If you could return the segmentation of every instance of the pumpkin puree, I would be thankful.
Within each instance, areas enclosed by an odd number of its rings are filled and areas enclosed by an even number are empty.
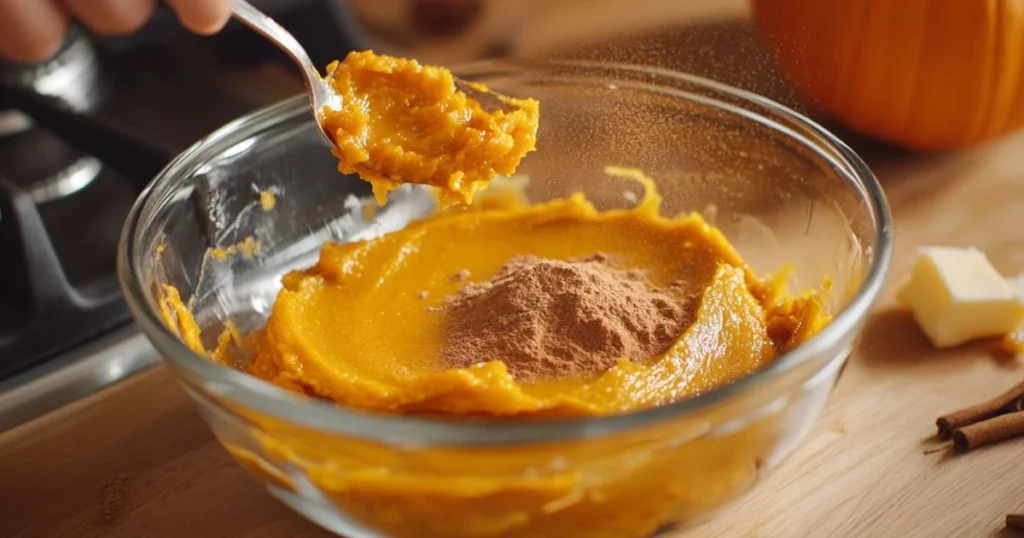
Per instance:
[[[205,352],[198,327],[174,288],[165,288],[164,318],[195,351],[280,386],[351,407],[394,413],[453,416],[568,417],[609,415],[678,401],[722,386],[763,368],[782,352],[810,338],[829,320],[815,291],[794,298],[782,291],[787,272],[766,280],[757,277],[720,232],[695,213],[672,219],[659,214],[660,198],[651,180],[635,171],[609,168],[608,173],[633,177],[645,186],[645,195],[635,208],[599,211],[582,194],[531,206],[519,195],[488,196],[484,190],[470,206],[448,209],[397,231],[364,242],[324,244],[316,266],[287,274],[265,327],[249,337],[245,360],[227,350],[244,339],[230,324],[213,352]],[[684,520],[744,491],[756,481],[759,461],[768,458],[782,428],[780,412],[769,413],[734,431],[701,437],[703,421],[671,422],[650,429],[592,440],[487,449],[427,446],[416,450],[310,431],[246,409],[234,409],[258,426],[259,449],[228,443],[228,449],[248,470],[275,488],[296,489],[272,460],[298,466],[346,514],[394,536],[445,537],[646,536],[668,521]],[[646,268],[653,284],[662,286],[683,278],[701,293],[694,322],[664,355],[641,365],[623,359],[609,371],[581,378],[543,379],[521,383],[511,377],[501,359],[464,369],[447,369],[441,358],[444,313],[432,309],[462,286],[448,277],[468,268],[471,281],[487,281],[508,258],[525,254],[566,261],[600,252],[613,253],[624,267]],[[524,468],[542,469],[534,476],[521,475]]]
[[[645,177],[646,197],[633,209],[600,212],[581,195],[527,207],[513,200],[497,206],[492,198],[488,210],[459,210],[442,213],[371,241],[324,244],[316,266],[287,274],[266,326],[256,337],[254,354],[240,366],[253,375],[294,390],[353,407],[388,412],[502,415],[605,415],[669,403],[707,391],[754,372],[769,363],[777,353],[816,332],[825,321],[815,296],[780,301],[779,280],[762,281],[751,272],[721,233],[695,214],[676,220],[658,215],[660,197]],[[653,284],[664,287],[677,280],[687,281],[687,289],[703,290],[695,321],[663,357],[641,365],[624,360],[607,372],[581,378],[516,382],[498,356],[489,363],[463,369],[448,369],[441,357],[445,315],[429,307],[439,306],[465,283],[452,281],[451,275],[468,269],[472,281],[486,281],[511,257],[526,254],[563,261],[600,252],[614,252],[623,268],[645,268]]]
[[[512,175],[524,155],[535,149],[539,112],[537,100],[517,99],[490,93],[496,105],[492,111],[457,88],[453,74],[443,67],[424,66],[414,60],[377,55],[371,51],[351,52],[342,62],[332,62],[327,69],[327,81],[341,100],[340,108],[323,107],[322,123],[337,145],[331,150],[339,160],[338,170],[346,174],[356,173],[371,183],[378,203],[385,203],[388,192],[405,183],[427,184],[439,187],[443,201],[468,203],[475,192],[498,174]],[[472,85],[474,89],[486,92],[486,86]]]

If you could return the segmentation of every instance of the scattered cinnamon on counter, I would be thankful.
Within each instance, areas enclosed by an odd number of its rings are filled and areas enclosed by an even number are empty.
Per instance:
[[[642,272],[617,269],[609,265],[607,257],[599,254],[583,260],[563,261],[524,256],[511,259],[489,282],[468,284],[444,306],[448,313],[444,358],[452,367],[461,368],[500,359],[517,380],[564,377],[607,371],[621,359],[643,362],[664,353],[692,321],[691,302],[678,286],[665,290],[655,289]]]
[[[100,519],[105,526],[113,526],[126,508],[130,481],[129,476],[125,474],[120,474],[107,481],[103,486],[98,506]]]
[[[1020,530],[1024,530],[1024,513],[1020,514],[1009,514],[1006,516],[1005,527]]]
[[[936,422],[939,437],[943,439],[949,439],[953,437],[955,431],[964,427],[987,420],[1000,415],[1024,410],[1024,381],[1009,390],[992,399],[980,404],[974,405],[938,418]]]
[[[953,433],[954,446],[961,451],[971,450],[983,446],[1018,436],[1024,436],[1024,410],[1001,415],[957,429]]]

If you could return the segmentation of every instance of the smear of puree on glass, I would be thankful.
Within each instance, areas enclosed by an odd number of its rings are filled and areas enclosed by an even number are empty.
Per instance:
[[[344,60],[331,63],[327,69],[327,80],[342,100],[340,109],[324,108],[322,122],[337,146],[332,150],[339,160],[339,171],[348,174],[355,173],[372,184],[378,203],[385,203],[388,192],[405,183],[425,184],[438,187],[444,201],[469,202],[475,192],[498,174],[511,175],[527,153],[535,149],[539,112],[538,102],[532,99],[517,99],[492,93],[487,94],[499,105],[490,110],[474,97],[458,89],[453,74],[445,68],[422,65],[414,60],[378,55],[371,51],[351,52]],[[481,84],[473,88],[480,92],[488,91]]]

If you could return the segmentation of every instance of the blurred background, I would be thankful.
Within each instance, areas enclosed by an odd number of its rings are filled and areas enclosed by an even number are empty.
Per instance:
[[[369,45],[381,51],[415,56],[424,60],[448,64],[503,55],[571,58],[645,64],[685,71],[751,90],[791,104],[796,102],[755,30],[750,3],[744,0],[693,1],[653,0],[566,0],[556,1],[528,0],[509,2],[490,0],[387,0],[343,2],[344,14]]]

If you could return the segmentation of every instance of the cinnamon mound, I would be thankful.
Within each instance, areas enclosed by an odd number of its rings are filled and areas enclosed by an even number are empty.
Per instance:
[[[525,256],[512,259],[488,282],[467,285],[445,305],[447,313],[445,360],[452,368],[462,368],[495,360],[503,361],[513,377],[522,382],[537,378],[560,378],[607,371],[621,358],[642,363],[665,353],[692,321],[691,303],[678,288],[660,290],[652,287],[642,272],[617,269],[608,265],[606,256],[599,254],[583,260],[561,261]]]

